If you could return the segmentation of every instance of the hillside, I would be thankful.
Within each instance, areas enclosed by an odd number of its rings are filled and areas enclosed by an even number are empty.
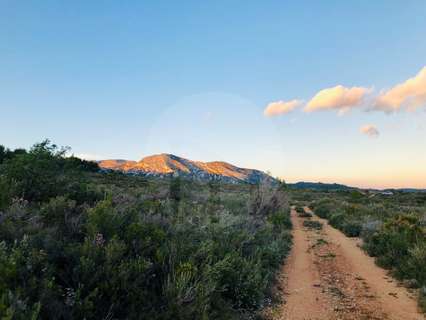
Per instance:
[[[298,189],[307,189],[324,191],[326,190],[333,191],[340,190],[344,190],[344,191],[357,189],[357,188],[352,187],[341,184],[333,183],[310,182],[296,182],[298,183],[288,184],[289,188]]]
[[[166,177],[169,176],[179,176],[202,181],[218,181],[230,183],[246,182],[247,183],[257,183],[265,179],[270,180],[274,180],[272,177],[261,171],[252,169],[241,168],[225,162],[217,161],[209,162],[193,161],[170,154],[160,154],[146,157],[139,161],[115,160],[103,160],[98,163],[101,168],[105,170],[116,170],[135,175],[152,176]]]

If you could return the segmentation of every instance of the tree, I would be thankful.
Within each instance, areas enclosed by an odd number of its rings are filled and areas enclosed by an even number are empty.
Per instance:
[[[177,202],[178,202],[181,200],[182,196],[182,183],[180,177],[176,177],[171,180],[169,192],[169,197],[173,200]]]
[[[63,157],[66,152],[65,148],[59,149],[55,144],[51,144],[48,139],[42,142],[34,145],[29,152],[19,152],[11,158],[6,160],[3,165],[2,170],[7,183],[14,188],[13,193],[18,197],[31,201],[45,201],[57,194],[65,186],[61,182],[64,176],[61,164]]]
[[[3,162],[6,157],[7,149],[2,145],[0,145],[0,165]]]

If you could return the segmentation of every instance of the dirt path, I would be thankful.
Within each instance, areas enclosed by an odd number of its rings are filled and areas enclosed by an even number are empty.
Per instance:
[[[281,275],[280,286],[284,291],[284,304],[274,311],[272,318],[290,320],[332,320],[336,319],[349,320],[355,319],[422,320],[426,319],[418,310],[414,296],[387,275],[386,271],[376,266],[373,259],[365,254],[357,245],[357,240],[348,238],[339,231],[328,225],[326,221],[315,216],[309,219],[299,217],[296,212],[292,210],[294,245]],[[319,230],[302,226],[305,220],[317,221],[323,223],[323,228]]]

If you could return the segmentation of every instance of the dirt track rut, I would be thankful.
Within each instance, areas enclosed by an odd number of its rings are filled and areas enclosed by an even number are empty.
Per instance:
[[[309,220],[321,222],[323,226],[322,230],[307,228],[303,226],[303,221],[307,219],[299,217],[296,212],[292,209],[291,217],[293,224],[294,245],[281,274],[279,287],[283,288],[284,302],[274,313],[273,319],[298,320],[330,320],[339,319],[346,320],[359,319],[422,320],[426,319],[418,310],[414,294],[410,292],[388,276],[386,271],[375,265],[374,259],[368,256],[359,248],[357,239],[348,238],[339,231],[328,225],[326,221],[315,216]]]

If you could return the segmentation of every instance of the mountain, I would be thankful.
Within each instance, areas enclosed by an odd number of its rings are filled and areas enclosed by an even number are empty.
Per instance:
[[[193,161],[170,154],[160,154],[146,157],[137,162],[119,159],[113,160],[103,160],[98,162],[99,166],[104,170],[117,170],[129,174],[147,176],[168,177],[177,176],[194,179],[202,181],[220,181],[230,183],[235,183],[244,182],[252,184],[256,184],[265,179],[271,181],[277,180],[262,171],[252,169],[240,168],[225,162],[218,161],[210,162]]]

